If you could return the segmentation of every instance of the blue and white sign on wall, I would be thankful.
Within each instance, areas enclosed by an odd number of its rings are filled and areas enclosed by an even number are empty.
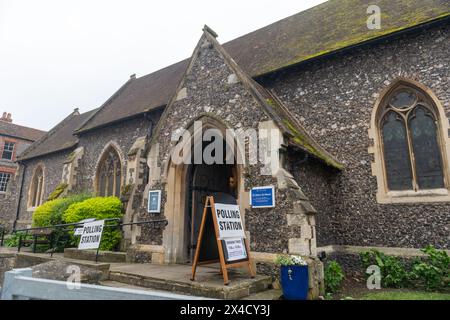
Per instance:
[[[161,190],[150,190],[148,196],[148,212],[151,213],[160,213],[161,199]]]
[[[274,186],[265,186],[261,187],[255,187],[251,189],[250,194],[250,204],[252,208],[271,208],[275,207],[275,191]]]

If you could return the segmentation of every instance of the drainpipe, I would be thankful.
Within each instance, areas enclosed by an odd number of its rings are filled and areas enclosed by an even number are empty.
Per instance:
[[[19,218],[21,201],[23,190],[24,180],[26,168],[26,164],[22,163],[22,165],[19,161],[19,171],[20,169],[20,165],[24,166],[23,167],[23,171],[21,174],[21,178],[19,192],[18,201],[17,206],[16,217],[13,223],[13,231],[17,230],[16,229],[17,221]]]

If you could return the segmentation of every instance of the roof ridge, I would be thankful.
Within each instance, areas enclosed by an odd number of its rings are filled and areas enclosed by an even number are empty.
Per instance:
[[[22,153],[17,159],[19,161],[27,159],[26,155],[33,151],[52,135],[60,128],[66,124],[73,118],[80,115],[80,113],[76,109],[55,126],[39,139],[37,140],[33,143],[26,149]]]
[[[271,119],[275,121],[282,131],[293,137],[296,144],[302,147],[304,150],[322,160],[329,165],[336,168],[341,169],[342,165],[324,148],[319,143],[313,139],[283,104],[278,97],[273,97],[273,95],[259,84],[240,67],[226,50],[210,32],[205,32],[206,36],[213,44],[223,57],[225,61],[242,81],[244,86],[249,90],[263,107],[264,111]],[[266,99],[270,97],[275,98],[279,108],[277,111],[274,106]],[[302,135],[303,143],[298,142],[298,135]],[[283,119],[282,115],[280,115],[280,111],[285,114],[284,116],[290,119]]]
[[[34,142],[47,133],[46,131],[12,123],[0,121],[0,135],[1,135],[22,140],[25,140],[30,142]]]
[[[74,131],[74,135],[76,135],[76,132],[86,124],[101,108],[102,107],[98,107],[98,108],[91,109],[90,111],[87,111],[81,114],[80,115],[86,114],[92,112],[92,114],[87,117]]]
[[[132,82],[137,78],[134,77],[130,77],[117,91],[104,102],[101,106],[96,109],[92,110],[96,110],[93,114],[88,117],[74,132],[75,135],[85,132],[89,131],[94,128],[83,130],[83,127],[89,123],[95,116],[98,113],[102,110],[109,104],[117,97],[118,97],[121,92]]]
[[[449,0],[376,0],[375,3],[383,7],[386,15],[383,19],[384,27],[380,30],[368,30],[366,23],[367,1],[349,0],[331,0],[279,20],[229,41],[222,45],[245,72],[254,79],[305,63],[311,63],[317,59],[323,59],[358,47],[377,44],[382,38],[395,37],[407,32],[413,32],[427,26],[433,26],[450,21],[450,11],[447,4]],[[189,63],[191,56],[140,77],[115,93],[86,122],[83,126],[77,129],[77,133],[94,130],[121,120],[139,116],[148,112],[168,105]]]
[[[31,127],[18,124],[10,122],[2,121],[0,119],[0,122],[6,124],[6,125],[10,125],[19,127],[28,129],[38,131],[44,133],[48,132],[47,131]]]
[[[149,73],[142,76],[136,78],[136,80],[140,80],[149,76],[165,70],[172,67],[177,64],[184,62],[186,62],[191,59],[189,58],[191,57],[187,57],[187,58],[180,60],[169,65],[167,65],[159,69],[153,71]]]
[[[164,112],[159,121],[151,139],[149,145],[152,145],[158,138],[161,127],[166,119],[179,91],[184,84],[186,78],[198,56],[198,51],[204,43],[202,39],[206,40],[211,44],[231,70],[233,71],[245,87],[259,104],[263,110],[271,119],[275,121],[277,125],[283,133],[295,138],[295,132],[292,132],[292,129],[297,129],[304,133],[305,129],[300,126],[289,127],[289,122],[285,123],[278,112],[271,105],[267,100],[267,95],[272,96],[242,69],[216,39],[217,34],[212,29],[205,25],[203,34],[199,40],[191,57],[188,67],[185,72],[169,102],[167,107]],[[333,156],[329,153],[307,134],[309,144],[305,145],[298,143],[305,151],[322,160],[331,166],[339,169],[343,167],[335,160]]]
[[[187,75],[193,66],[194,58],[197,54],[201,46],[201,39],[205,37],[205,31],[204,31],[193,51],[190,58],[186,59],[188,64],[186,68],[183,73],[183,75],[176,87],[176,89],[171,96],[171,97],[167,103],[165,108],[157,123],[153,133],[147,146],[151,146],[158,137],[159,132],[162,124],[165,120],[167,116],[169,108],[174,102],[178,93],[185,81]]]
[[[259,87],[255,86],[256,82],[253,78],[246,73],[234,60],[231,56],[222,45],[218,42],[216,38],[207,33],[206,35],[223,57],[225,61],[241,80],[246,87],[263,106],[265,111],[271,118],[276,120],[281,125],[283,130],[288,131],[286,127],[282,123],[281,119],[277,119],[278,115],[269,108],[267,108],[267,103],[264,98],[259,89]]]

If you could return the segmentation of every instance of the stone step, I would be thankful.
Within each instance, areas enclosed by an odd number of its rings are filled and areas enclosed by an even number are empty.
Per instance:
[[[263,291],[250,295],[246,297],[242,298],[242,300],[266,301],[275,300],[281,300],[283,294],[281,290],[277,289],[270,289]],[[150,288],[143,287],[131,285],[124,283],[110,280],[100,281],[100,285],[111,287],[120,288],[139,290],[147,291],[166,292],[166,291],[157,290]]]
[[[100,282],[100,285],[110,287],[119,288],[130,289],[146,291],[159,292],[163,293],[167,293],[167,291],[157,290],[150,288],[137,286],[131,285],[124,283],[111,280],[105,280]]]
[[[88,267],[102,272],[102,279],[106,280],[109,276],[110,264],[108,263],[97,263],[89,261],[68,258],[64,258],[61,254],[54,254],[52,258],[49,254],[43,254],[35,253],[21,252],[15,254],[15,259],[14,268],[25,268],[35,266],[49,261],[58,260],[62,261],[66,263]]]
[[[96,259],[96,250],[79,250],[76,248],[66,248],[64,251],[64,257],[67,258],[80,260],[95,261]],[[100,251],[99,250],[98,258],[98,262],[113,263],[122,263],[126,262],[126,253],[124,252]]]
[[[241,299],[262,291],[266,291],[271,285],[271,278],[266,276],[259,275],[252,279],[247,275],[236,272],[230,272],[230,282],[228,286],[223,285],[223,281],[222,276],[218,274],[218,270],[210,268],[199,268],[196,279],[196,281],[190,281],[190,266],[169,265],[169,266],[147,264],[113,267],[110,271],[109,280],[133,286],[190,295],[220,299]]]
[[[249,296],[243,298],[242,300],[281,300],[282,296],[283,295],[282,290],[276,289],[270,289],[265,291],[264,291],[249,295]]]

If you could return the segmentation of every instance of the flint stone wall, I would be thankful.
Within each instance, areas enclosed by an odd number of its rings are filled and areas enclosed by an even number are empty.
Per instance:
[[[345,165],[344,170],[328,181],[333,192],[329,193],[321,183],[313,183],[305,176],[308,166],[298,166],[297,181],[316,206],[322,207],[317,216],[319,245],[336,244],[372,246],[409,247],[419,248],[431,244],[441,248],[450,248],[450,203],[404,204],[378,204],[376,200],[377,182],[371,171],[371,164],[374,160],[368,149],[373,144],[368,135],[372,110],[380,92],[399,77],[412,79],[425,85],[435,93],[444,107],[448,118],[450,114],[450,58],[449,53],[450,29],[448,25],[436,27],[411,35],[405,35],[375,45],[365,46],[337,56],[304,64],[292,70],[279,73],[269,78],[259,79],[265,86],[275,91],[284,103],[294,112],[312,136]],[[331,195],[331,201],[327,199],[327,194]]]
[[[190,73],[188,73],[183,86],[183,98],[175,102],[162,120],[160,133],[158,138],[159,148],[158,164],[163,171],[169,160],[170,152],[176,143],[171,141],[172,133],[182,129],[187,129],[193,121],[203,116],[218,119],[229,128],[254,129],[258,132],[258,123],[270,120],[262,108],[242,82],[228,81],[235,74],[219,53],[204,39]],[[251,209],[245,211],[245,221],[246,229],[250,234],[251,250],[265,252],[277,252],[288,251],[289,230],[286,219],[287,212],[292,211],[293,204],[289,202],[286,193],[276,191],[277,207],[272,209]],[[246,191],[255,186],[272,185],[277,185],[277,179],[270,175],[261,175],[261,164],[245,166],[242,173]],[[166,185],[164,181],[160,181],[153,184],[152,189],[162,189],[161,217],[164,215],[164,206],[167,197],[165,193]],[[141,243],[148,243],[154,241],[154,238],[149,238],[145,233],[137,240]]]
[[[72,150],[68,150],[64,151],[28,160],[24,162],[26,166],[24,174],[24,181],[21,199],[20,200],[20,209],[19,220],[24,221],[31,221],[32,217],[32,212],[27,210],[28,196],[35,168],[42,163],[44,167],[44,172],[43,201],[45,202],[48,197],[61,182],[64,162]],[[17,227],[26,227],[26,224],[21,225],[19,223]]]
[[[85,191],[90,192],[94,192],[94,183],[98,161],[109,142],[114,142],[115,146],[119,146],[119,153],[123,162],[122,167],[122,174],[125,178],[128,158],[127,155],[136,139],[146,135],[151,123],[142,116],[141,117],[120,122],[109,126],[84,133],[79,136],[79,142],[78,146],[84,147],[84,154],[80,162],[79,168],[81,168],[77,174],[77,183],[75,190],[79,192]],[[157,122],[158,118],[157,116],[154,121]]]

